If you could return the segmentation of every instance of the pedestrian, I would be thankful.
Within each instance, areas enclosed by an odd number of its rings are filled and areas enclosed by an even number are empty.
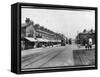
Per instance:
[[[69,44],[71,45],[72,44],[71,37],[69,40]]]
[[[89,48],[92,48],[92,42],[93,42],[91,37],[90,39],[89,37]]]

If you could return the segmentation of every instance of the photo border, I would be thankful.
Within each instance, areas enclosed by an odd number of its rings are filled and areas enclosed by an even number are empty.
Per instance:
[[[98,17],[97,19],[98,15],[98,8],[96,7],[90,7],[78,6],[74,6],[60,5],[45,4],[30,3],[15,3],[17,4],[12,4],[16,6],[17,14],[16,18],[17,17],[16,23],[17,21],[16,27],[17,25],[17,34],[15,38],[17,38],[17,44],[16,59],[17,59],[16,62],[17,60],[16,67],[16,73],[20,74],[33,73],[49,72],[53,72],[68,71],[83,70],[97,69],[98,67],[98,49],[97,51],[98,47],[98,38],[97,40],[98,36]],[[21,39],[21,8],[24,8],[22,7],[29,8],[36,8],[37,10],[37,8],[41,9],[39,8],[46,9],[52,9],[57,10],[55,9],[64,10],[76,10],[74,11],[79,10],[94,10],[95,12],[95,43],[96,41],[95,48],[95,66],[88,66],[84,65],[80,66],[67,66],[53,67],[44,67],[40,69],[36,68],[33,70],[34,69],[26,70],[22,71],[21,68],[21,41],[20,43]]]

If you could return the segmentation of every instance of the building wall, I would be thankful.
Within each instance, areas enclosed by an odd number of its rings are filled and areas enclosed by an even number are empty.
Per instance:
[[[95,33],[87,33],[83,34],[85,33],[80,33],[77,37],[77,43],[78,43],[82,45],[86,44],[84,43],[89,41],[87,40],[90,38],[92,38],[93,42],[94,45],[95,43]]]
[[[37,29],[36,32],[36,36],[40,35],[41,37],[41,38],[49,40],[61,40],[59,36],[56,35],[56,33],[52,33],[44,29],[43,30],[39,29]],[[37,38],[38,38],[38,37],[37,36]]]
[[[31,37],[35,38],[35,30],[32,24],[26,28],[26,37]]]
[[[50,40],[57,40],[55,41],[60,40],[62,40],[64,37],[63,36],[52,31],[48,29],[41,27],[43,28],[40,28],[41,26],[38,28],[37,26],[35,29],[35,24],[34,26],[33,21],[29,20],[31,21],[28,20],[28,22],[26,22],[24,27],[22,26],[21,32],[21,36],[24,37],[29,37],[36,38],[40,38]]]
[[[27,22],[26,21],[23,25],[22,23],[21,30],[21,37],[29,37],[36,38],[35,33],[36,33],[35,29],[33,25],[33,22],[31,21]]]

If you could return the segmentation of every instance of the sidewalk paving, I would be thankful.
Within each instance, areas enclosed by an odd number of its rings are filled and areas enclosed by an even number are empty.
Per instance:
[[[77,50],[85,50],[88,49],[84,47],[86,46],[77,46]],[[95,49],[95,44],[94,46],[93,44],[91,49]]]
[[[86,49],[82,49],[80,50],[73,50],[73,54],[74,60],[75,65],[94,65],[95,63],[95,49],[88,49],[90,50]]]
[[[94,65],[95,61],[95,45],[92,45],[92,48],[90,49],[85,48],[85,46],[79,46],[81,47],[77,46],[78,48],[73,50],[73,56],[75,65]]]
[[[40,51],[44,48],[34,48],[36,49],[32,49],[22,50],[21,53],[21,57],[28,55],[34,54],[40,52],[42,52]]]

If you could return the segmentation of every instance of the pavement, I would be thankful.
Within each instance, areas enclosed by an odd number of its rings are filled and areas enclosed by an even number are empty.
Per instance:
[[[74,65],[94,65],[95,63],[95,45],[92,45],[92,48],[87,49],[89,48],[85,48],[85,46],[77,46],[78,48],[73,50],[73,55],[74,61]]]
[[[49,49],[47,48],[51,49],[53,47],[40,47],[42,48],[37,48],[24,50],[21,51],[21,55],[22,57],[25,56],[37,53],[41,52],[45,52],[45,50]],[[60,47],[60,45],[54,45],[53,48],[58,47]]]
[[[85,50],[86,49],[85,46],[83,46],[77,45],[77,50]],[[94,46],[93,44],[91,49],[95,49],[95,44]]]
[[[77,65],[95,65],[95,49],[84,49],[80,50],[73,50],[74,64]]]

